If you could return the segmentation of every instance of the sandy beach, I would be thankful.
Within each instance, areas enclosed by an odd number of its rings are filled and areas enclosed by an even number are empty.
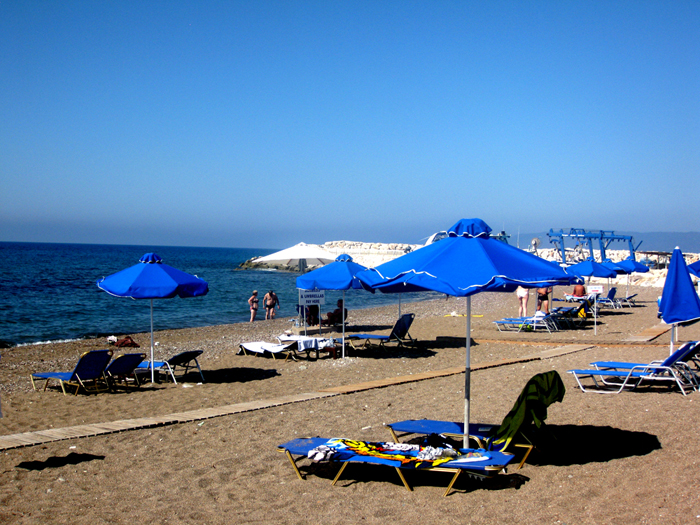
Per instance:
[[[603,311],[595,334],[592,320],[582,329],[529,333],[499,332],[492,321],[518,313],[515,294],[479,294],[472,299],[472,365],[485,367],[472,371],[472,421],[500,424],[528,379],[539,371],[558,370],[568,390],[563,401],[550,407],[547,425],[556,441],[541,443],[521,470],[513,468],[487,482],[461,477],[449,497],[441,497],[450,475],[436,472],[413,472],[407,477],[415,490],[407,491],[392,468],[350,466],[335,487],[330,485],[338,467],[301,461],[306,480],[299,480],[277,445],[297,437],[318,436],[388,441],[390,435],[384,424],[405,419],[426,418],[459,421],[463,414],[464,373],[366,390],[276,406],[273,401],[286,396],[464,366],[465,316],[465,300],[452,298],[402,305],[402,311],[417,314],[410,334],[419,340],[418,347],[353,352],[345,359],[287,360],[237,355],[241,341],[272,341],[290,327],[289,318],[156,333],[158,359],[186,350],[201,349],[205,383],[192,373],[183,382],[147,384],[127,392],[64,396],[58,388],[33,392],[28,375],[40,371],[71,371],[81,351],[108,347],[104,339],[17,347],[2,351],[0,388],[4,418],[0,420],[0,434],[5,435],[175,413],[269,399],[273,406],[227,416],[3,450],[0,480],[0,523],[74,523],[81,525],[130,521],[148,523],[511,523],[700,523],[700,477],[698,471],[700,393],[684,396],[674,389],[646,389],[614,395],[582,394],[567,369],[580,368],[597,359],[648,361],[668,356],[670,331],[648,342],[624,341],[659,323],[655,301],[662,289],[634,286],[638,307]],[[351,311],[348,332],[388,333],[396,318],[397,306]],[[592,347],[552,358],[542,353],[573,344]],[[679,328],[680,341],[700,339],[699,325]],[[149,335],[127,334],[148,351]]]

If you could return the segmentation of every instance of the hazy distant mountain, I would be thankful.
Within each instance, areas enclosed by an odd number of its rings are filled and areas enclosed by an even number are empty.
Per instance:
[[[677,245],[685,253],[700,253],[700,232],[633,232],[615,231],[616,235],[633,236],[634,248],[641,252],[648,251],[655,251],[672,252]],[[519,244],[521,248],[527,248],[533,238],[539,238],[541,242],[539,248],[545,248],[552,247],[546,232],[539,233],[521,233],[519,237]],[[621,241],[613,241],[608,248],[614,250],[628,250],[628,243]],[[565,247],[570,248],[575,247],[575,241],[570,238],[565,238]],[[511,235],[509,241],[510,245],[517,245],[517,235]],[[598,248],[597,244],[594,244],[594,249]],[[563,229],[566,234],[568,229]]]

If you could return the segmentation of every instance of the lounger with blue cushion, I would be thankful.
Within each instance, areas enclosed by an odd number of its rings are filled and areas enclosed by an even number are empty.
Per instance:
[[[478,446],[489,451],[505,452],[511,446],[524,448],[524,454],[518,467],[519,470],[527,459],[534,447],[526,435],[532,432],[532,427],[539,429],[543,427],[547,414],[547,409],[553,402],[562,402],[566,389],[557,371],[550,371],[534,375],[527,383],[516,400],[512,409],[504,418],[500,425],[475,423],[469,424],[469,437],[477,442]],[[460,422],[439,421],[423,419],[401,421],[387,425],[394,440],[398,442],[401,437],[411,434],[427,435],[436,434],[459,440],[464,438],[464,424]]]
[[[389,335],[381,335],[362,333],[364,334],[354,334],[350,335],[345,338],[355,350],[356,348],[353,341],[362,340],[364,341],[361,348],[367,347],[368,345],[377,344],[382,347],[387,343],[393,341],[397,342],[399,347],[407,344],[414,345],[418,341],[410,336],[409,330],[415,317],[414,313],[403,314],[399,319],[398,319]]]
[[[611,287],[608,292],[607,296],[598,298],[596,303],[601,307],[608,306],[614,308],[621,308],[622,306],[619,301],[616,297],[616,287]]]
[[[545,329],[550,333],[559,329],[555,319],[551,314],[546,315],[537,315],[530,317],[526,317],[506,318],[499,320],[493,322],[500,331],[511,330],[517,330],[518,332],[527,331],[534,331],[538,329]]]
[[[636,298],[638,294],[633,294],[620,299],[619,300],[620,304],[625,304],[630,308],[637,305],[636,304],[635,298]]]
[[[662,361],[653,361],[649,363],[637,363],[610,361],[596,361],[591,364],[595,369],[574,369],[567,372],[573,374],[579,386],[583,392],[605,393],[616,394],[626,389],[632,390],[644,383],[651,385],[665,384],[670,386],[677,385],[683,394],[687,396],[686,389],[697,390],[700,386],[700,379],[695,371],[688,366],[687,362],[695,358],[699,349],[696,341],[684,345],[666,359]],[[585,377],[590,377],[593,381],[595,389],[585,387],[580,379]]]
[[[286,455],[299,479],[304,479],[296,463],[294,456],[309,458],[316,461],[328,461],[342,464],[332,483],[334,487],[349,463],[361,464],[384,465],[395,468],[406,490],[412,491],[401,470],[417,470],[449,472],[454,474],[444,494],[448,495],[459,475],[465,473],[478,478],[487,478],[495,476],[506,468],[514,456],[507,453],[474,449],[446,449],[396,443],[359,441],[340,438],[331,439],[317,437],[295,439],[278,446],[278,450]]]
[[[120,383],[127,386],[131,380],[137,386],[141,386],[135,371],[138,366],[147,356],[143,353],[130,353],[120,355],[113,359],[107,366],[105,370],[105,377],[111,391]]]
[[[203,352],[202,350],[193,350],[179,353],[166,361],[153,361],[153,367],[154,371],[162,372],[170,376],[176,385],[175,371],[177,367],[184,368],[183,376],[187,374],[190,368],[197,368],[203,383],[204,377],[197,359]],[[143,361],[137,368],[141,370],[146,369],[151,370],[151,361]]]
[[[33,373],[30,377],[34,390],[36,390],[36,380],[45,380],[44,391],[48,387],[50,380],[54,379],[59,381],[61,387],[64,395],[67,395],[66,386],[75,387],[74,396],[82,388],[87,392],[98,392],[107,390],[107,384],[104,374],[106,368],[112,356],[112,350],[95,350],[86,352],[81,355],[75,368],[72,372],[47,372]]]

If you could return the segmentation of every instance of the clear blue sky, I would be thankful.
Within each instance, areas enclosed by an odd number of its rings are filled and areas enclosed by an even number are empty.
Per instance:
[[[145,1],[0,1],[0,240],[280,248],[304,241],[349,240],[414,243],[464,217],[481,217],[496,230],[534,232],[573,227],[626,231],[700,231],[700,1],[479,1]]]

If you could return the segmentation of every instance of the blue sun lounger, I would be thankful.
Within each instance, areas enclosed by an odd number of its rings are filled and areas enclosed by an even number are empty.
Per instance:
[[[185,369],[183,375],[187,374],[190,368],[196,368],[199,372],[202,382],[204,382],[204,377],[197,359],[203,352],[202,350],[192,350],[179,353],[166,361],[153,361],[153,367],[155,371],[163,372],[171,377],[174,383],[177,384],[174,372],[178,366]],[[147,360],[140,363],[137,368],[140,370],[148,369],[149,371],[151,367],[151,362]]]
[[[412,338],[408,332],[416,315],[412,312],[401,316],[397,321],[388,336],[384,335],[368,334],[367,333],[350,335],[345,338],[355,350],[356,348],[352,340],[364,340],[362,347],[363,348],[376,342],[382,347],[388,342],[395,340],[400,347],[407,343],[413,345],[418,341]]]
[[[492,323],[496,324],[499,331],[509,330],[526,331],[534,331],[540,328],[544,328],[550,333],[553,331],[558,331],[558,326],[553,316],[551,314],[547,315],[537,315],[530,317],[505,318]]]
[[[474,423],[469,425],[469,437],[477,442],[478,446],[489,451],[506,451],[511,445],[525,449],[525,453],[518,466],[519,470],[527,459],[534,447],[524,432],[532,425],[538,428],[542,427],[547,416],[547,409],[553,402],[562,402],[566,389],[557,371],[550,371],[535,375],[528,381],[513,406],[500,425]],[[409,434],[427,435],[436,434],[459,440],[463,439],[465,423],[422,419],[424,420],[406,420],[387,425],[394,440],[399,442],[399,438]]]
[[[72,372],[47,372],[33,373],[30,377],[34,390],[37,390],[35,380],[40,379],[45,381],[44,390],[46,390],[51,379],[58,380],[62,389],[64,395],[66,395],[66,386],[71,386],[76,388],[74,394],[76,396],[81,387],[87,392],[98,392],[107,390],[106,382],[104,374],[107,365],[111,359],[113,351],[109,350],[95,350],[83,353],[80,357],[77,364]]]
[[[591,364],[595,369],[574,369],[567,372],[573,374],[581,390],[585,392],[616,394],[626,389],[632,390],[643,383],[677,385],[683,394],[687,395],[685,389],[699,390],[700,386],[700,379],[697,373],[686,362],[695,359],[700,348],[697,341],[693,341],[684,345],[663,361],[653,361],[649,363],[640,363],[609,361],[596,361]],[[582,377],[591,377],[596,388],[585,388],[581,381]]]
[[[286,455],[299,479],[304,479],[296,463],[294,456],[317,458],[316,454],[322,456],[322,460],[340,463],[341,467],[331,484],[335,485],[349,463],[383,465],[394,467],[406,489],[412,491],[401,470],[420,470],[446,472],[454,474],[443,496],[449,494],[459,475],[463,472],[478,478],[487,478],[494,477],[503,470],[513,458],[513,454],[473,449],[458,449],[454,458],[443,457],[421,459],[422,455],[429,454],[428,448],[395,443],[357,441],[340,438],[329,439],[317,437],[295,439],[278,446],[278,450]]]
[[[105,370],[105,376],[110,390],[115,389],[118,382],[123,382],[124,386],[128,386],[128,379],[132,378],[136,386],[141,386],[136,373],[135,375],[135,370],[138,366],[147,356],[143,353],[129,353],[120,355],[113,359],[107,366]]]

